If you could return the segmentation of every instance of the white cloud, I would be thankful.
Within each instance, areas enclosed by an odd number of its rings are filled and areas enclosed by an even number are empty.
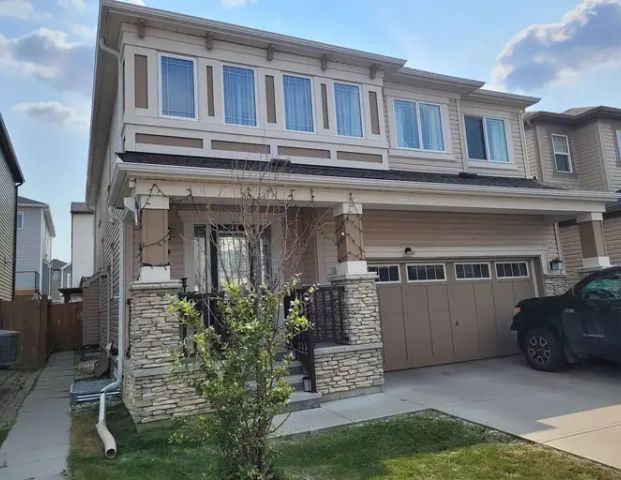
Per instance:
[[[56,101],[48,101],[46,102],[32,102],[18,103],[12,107],[15,111],[37,121],[51,124],[67,128],[84,129],[88,128],[90,119],[87,113],[77,111],[73,108]]]
[[[41,21],[50,18],[52,14],[36,12],[30,0],[0,0],[0,17],[8,17],[23,20]]]
[[[86,25],[80,24],[74,24],[71,28],[71,32],[77,36],[81,37],[85,39],[94,39],[96,35],[97,31],[97,27],[90,27]]]
[[[221,0],[222,5],[227,8],[231,8],[240,7],[256,2],[256,0]]]
[[[86,4],[85,0],[58,0],[59,5],[65,8],[69,9],[73,9],[82,10],[85,8]]]
[[[77,92],[89,96],[91,92],[92,65],[94,54],[94,47],[91,43],[74,42],[68,41],[66,32],[41,28],[26,35],[10,39],[0,34],[0,61],[5,72],[16,72],[21,74],[34,76],[48,83],[58,89]]]
[[[144,0],[119,0],[126,3],[142,6],[145,6],[146,4]]]
[[[492,78],[494,85],[520,90],[529,90],[550,84],[574,80],[583,72],[598,65],[621,61],[621,5],[618,0],[584,0],[581,4],[564,14],[560,22],[547,24],[532,24],[511,38],[502,51],[492,71]]]

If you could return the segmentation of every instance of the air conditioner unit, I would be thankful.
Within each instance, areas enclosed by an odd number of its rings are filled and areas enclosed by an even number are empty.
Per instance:
[[[0,330],[0,368],[7,367],[17,364],[20,360],[20,334],[18,331],[6,330]]]

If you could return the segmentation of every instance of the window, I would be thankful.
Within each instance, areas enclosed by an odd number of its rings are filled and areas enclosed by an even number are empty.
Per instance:
[[[527,278],[529,275],[527,262],[504,262],[502,263],[496,263],[495,265],[497,278]]]
[[[52,270],[52,279],[55,280],[59,280],[60,278],[60,270]]]
[[[382,283],[393,283],[400,282],[399,265],[382,265],[380,266],[368,266],[368,271],[376,273],[378,277],[375,282]]]
[[[285,124],[287,129],[306,132],[314,132],[311,84],[310,79],[303,77],[288,75],[283,75],[284,106],[285,112]]]
[[[580,294],[580,298],[583,300],[621,300],[621,273],[612,273],[592,280],[582,287]]]
[[[196,118],[195,105],[195,91],[194,60],[176,57],[165,56],[161,56],[161,79],[160,83],[161,93],[161,115],[186,118]]]
[[[490,271],[490,267],[488,263],[455,263],[455,275],[458,280],[479,279],[491,279]]]
[[[256,111],[255,90],[254,71],[251,69],[224,65],[223,70],[223,82],[225,122],[229,124],[235,124],[247,126],[256,126]]]
[[[423,103],[418,103],[410,101],[395,99],[394,104],[395,118],[397,137],[397,143],[399,147],[417,149],[444,151],[444,143],[442,127],[441,110],[439,105]]]
[[[620,158],[621,156],[621,130],[617,130],[616,133],[617,145],[619,153]]]
[[[553,134],[552,139],[555,162],[557,172],[568,173],[572,173],[572,166],[571,162],[568,138],[566,135],[561,135]]]
[[[406,269],[407,271],[408,282],[444,281],[446,278],[444,264],[420,264],[418,265],[407,265]]]
[[[469,159],[476,160],[486,160],[496,162],[509,162],[505,125],[505,121],[501,119],[485,117],[465,116],[465,124],[468,154]]]
[[[338,135],[356,137],[362,137],[362,122],[359,87],[355,85],[335,83],[334,87],[337,133]]]
[[[16,215],[16,228],[19,229],[23,229],[24,223],[24,212],[22,211],[18,211]]]

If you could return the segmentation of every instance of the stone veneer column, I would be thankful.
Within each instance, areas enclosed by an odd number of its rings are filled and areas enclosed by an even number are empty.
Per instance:
[[[186,384],[179,372],[175,371],[176,358],[175,350],[179,344],[179,323],[175,316],[169,314],[167,309],[171,295],[176,295],[182,285],[177,281],[147,283],[141,282],[134,282],[129,285],[131,304],[129,324],[129,338],[130,356],[125,359],[122,392],[123,400],[134,422],[138,425],[156,421],[166,420],[176,417],[204,412],[206,408],[204,400],[197,395],[193,388]]]
[[[323,394],[324,398],[338,398],[379,391],[384,383],[381,328],[379,314],[379,303],[375,279],[377,275],[368,272],[363,248],[362,223],[362,206],[358,204],[348,203],[337,206],[334,210],[338,251],[337,275],[331,280],[332,286],[343,287],[343,324],[348,344],[316,348],[315,353],[315,373],[318,392]]]
[[[572,285],[567,276],[565,275],[556,275],[544,274],[543,280],[544,290],[544,296],[554,296],[563,294],[567,292]]]

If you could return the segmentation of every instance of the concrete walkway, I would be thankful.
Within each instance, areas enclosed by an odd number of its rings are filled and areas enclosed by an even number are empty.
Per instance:
[[[293,413],[283,426],[281,434],[298,433],[431,408],[547,445],[621,469],[621,366],[600,363],[583,363],[555,373],[539,372],[528,367],[521,356],[503,358],[408,370],[387,374],[383,393],[338,401],[322,403],[321,408]]]
[[[43,480],[64,478],[60,475],[66,469],[66,459],[69,449],[70,408],[69,401],[69,389],[74,377],[73,366],[73,352],[63,352],[52,355],[47,365],[41,374],[36,385],[25,401],[19,412],[15,425],[11,429],[7,438],[0,449],[0,465],[7,465],[0,469],[0,480]]]

